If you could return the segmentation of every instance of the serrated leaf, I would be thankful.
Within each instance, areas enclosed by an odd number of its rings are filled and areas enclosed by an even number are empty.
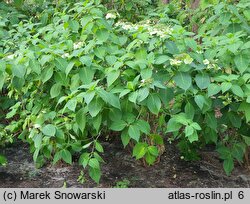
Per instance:
[[[130,137],[131,138],[137,141],[138,142],[140,138],[140,128],[139,130],[138,126],[134,125],[130,125],[128,131],[128,133]]]
[[[55,136],[56,131],[56,127],[54,125],[50,124],[47,125],[42,128],[42,133],[47,136]]]
[[[229,90],[232,86],[233,85],[229,82],[223,82],[221,85],[221,89],[223,94],[224,93]]]
[[[186,91],[187,90],[191,87],[192,83],[192,79],[189,73],[179,72],[173,77],[173,79],[175,82],[177,86]]]
[[[227,158],[229,159],[224,160],[223,165],[223,167],[227,175],[229,176],[234,168],[234,165],[233,158],[229,157],[231,158]]]
[[[205,97],[201,95],[196,95],[194,99],[196,103],[201,110],[203,109],[204,105],[206,102]]]
[[[114,70],[112,71],[107,74],[107,79],[108,87],[112,85],[117,79],[120,75],[120,71],[118,70]]]
[[[64,149],[62,150],[61,151],[61,157],[63,160],[64,161],[69,164],[72,164],[72,156],[70,152],[68,150]]]
[[[13,65],[12,67],[12,71],[13,75],[19,78],[24,78],[26,71],[26,70],[25,66],[21,65]]]
[[[124,148],[128,145],[131,138],[130,137],[128,134],[128,133],[126,130],[122,132],[121,137],[121,138]]]
[[[56,58],[55,61],[55,65],[60,71],[65,72],[66,68],[67,68],[68,64],[67,60],[63,58]]]
[[[138,90],[137,101],[140,102],[141,102],[147,98],[149,94],[149,89],[146,87],[143,88]]]
[[[185,131],[185,136],[188,137],[192,135],[195,131],[193,127],[189,126],[186,126],[185,129],[184,133]]]
[[[158,56],[155,60],[154,63],[158,65],[160,64],[164,64],[166,62],[170,59],[170,57],[166,55],[160,55],[162,56]]]
[[[56,83],[56,84],[53,85],[50,90],[50,94],[51,98],[55,98],[55,97],[59,96],[59,95],[61,91],[61,86],[62,88],[61,84]]]
[[[97,29],[96,36],[99,41],[103,42],[107,41],[108,37],[109,39],[109,34],[108,30],[104,29],[99,29],[98,31]]]
[[[248,66],[250,62],[249,56],[240,54],[241,55],[237,55],[234,59],[234,61],[238,70],[239,70],[241,74],[245,72],[248,67]]]
[[[210,84],[208,87],[208,97],[215,95],[221,91],[221,89],[219,85],[212,83],[214,84]]]
[[[99,183],[101,177],[101,173],[100,169],[93,168],[89,168],[89,174],[92,179],[97,183]]]
[[[88,163],[89,166],[95,169],[100,169],[100,165],[98,160],[95,158],[91,158]]]
[[[74,112],[75,112],[76,107],[77,103],[77,102],[76,98],[73,98],[71,99],[66,103],[65,108],[67,107],[68,109]]]
[[[102,106],[103,104],[100,98],[95,97],[88,105],[88,110],[91,116],[93,117],[97,116],[98,113],[102,110]]]
[[[158,95],[156,94],[150,94],[147,99],[147,106],[152,113],[157,115],[159,113],[161,106],[161,101]]]
[[[84,132],[86,124],[86,113],[84,108],[80,109],[76,114],[76,120],[78,127],[82,133]]]
[[[232,85],[231,89],[234,94],[242,98],[244,97],[244,93],[240,86],[236,85]]]
[[[209,86],[210,82],[210,78],[208,74],[204,73],[200,73],[202,74],[197,74],[195,78],[195,81],[197,85],[200,89],[205,89]]]
[[[104,151],[102,145],[98,142],[96,140],[95,145],[95,149],[99,152],[103,153]]]
[[[149,134],[150,132],[150,127],[149,123],[143,120],[138,120],[134,123],[137,125],[141,132],[146,133],[144,134]]]
[[[136,158],[136,159],[140,159],[141,158],[145,155],[147,151],[147,146],[149,146],[145,143],[138,143],[134,146],[133,151],[133,156],[137,157]]]
[[[159,155],[158,148],[155,146],[150,146],[147,148],[149,153],[154,156],[157,157]]]
[[[127,123],[123,120],[120,120],[113,122],[110,127],[110,129],[116,131],[120,131],[124,129],[127,125]]]

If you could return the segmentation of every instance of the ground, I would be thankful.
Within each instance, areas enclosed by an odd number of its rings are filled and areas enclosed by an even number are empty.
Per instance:
[[[181,159],[178,152],[173,145],[167,145],[166,151],[161,157],[161,161],[153,166],[145,167],[141,161],[136,161],[128,150],[124,150],[123,147],[116,143],[103,142],[105,152],[103,155],[105,162],[102,166],[102,177],[99,185],[95,184],[86,174],[85,179],[83,183],[78,180],[80,172],[84,169],[75,163],[71,167],[65,164],[53,166],[49,164],[37,170],[32,162],[32,157],[26,144],[19,143],[0,151],[6,155],[9,163],[6,167],[0,167],[0,188],[12,187],[14,188],[23,187],[35,188],[39,187],[108,187],[106,188],[118,186],[146,188],[150,187],[155,188],[168,188],[185,187],[189,188],[198,187],[203,188],[228,187],[232,188],[245,187],[250,187],[250,171],[246,168],[237,164],[232,176],[226,176],[222,167],[222,163],[219,159],[215,151],[210,150],[201,152],[202,160],[193,162],[187,162]]]

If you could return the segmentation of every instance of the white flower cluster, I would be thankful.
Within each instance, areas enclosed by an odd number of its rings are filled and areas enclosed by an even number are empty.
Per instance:
[[[207,69],[210,69],[221,70],[221,66],[220,68],[217,64],[213,63],[211,63],[208,59],[204,59],[206,60],[203,60],[203,64],[206,65],[207,65]],[[217,61],[219,60],[215,60],[215,62]]]
[[[187,64],[191,64],[193,62],[193,58],[189,57],[191,56],[185,53],[184,53],[176,56],[175,57],[174,59],[170,59],[170,64],[175,66],[179,66],[183,63],[187,65]]]
[[[168,35],[172,34],[173,30],[174,29],[164,25],[155,25],[151,24],[150,20],[148,20],[143,23],[142,22],[138,24],[134,24],[127,22],[119,21],[114,25],[117,27],[121,27],[125,30],[136,31],[140,28],[147,30],[151,36],[155,35],[161,37],[159,38],[163,38],[167,36]]]
[[[210,63],[208,59],[204,59],[206,60],[203,60],[203,64],[205,65],[209,65]]]
[[[106,15],[106,19],[115,19],[116,17],[117,16],[113,13],[107,13]]]
[[[82,41],[75,43],[73,45],[74,50],[81,48],[84,44],[84,42],[80,42]]]
[[[15,54],[11,54],[4,57],[6,60],[12,60],[18,56]]]
[[[178,66],[182,64],[182,61],[180,60],[174,59],[170,59],[170,64],[173,65]]]
[[[62,58],[68,58],[69,57],[69,53],[64,53],[62,56]]]

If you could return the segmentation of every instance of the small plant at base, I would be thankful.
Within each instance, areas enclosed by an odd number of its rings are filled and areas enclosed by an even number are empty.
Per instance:
[[[116,186],[115,184],[114,188],[128,188],[130,184],[130,181],[128,179],[124,179],[121,181],[116,182]]]

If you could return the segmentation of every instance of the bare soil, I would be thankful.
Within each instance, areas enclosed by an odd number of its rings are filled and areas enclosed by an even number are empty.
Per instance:
[[[106,163],[102,165],[102,172],[103,174],[99,185],[95,183],[88,177],[87,171],[84,170],[85,176],[85,182],[82,184],[77,181],[79,174],[84,169],[75,162],[71,167],[65,164],[53,166],[49,164],[39,169],[35,168],[28,146],[22,143],[0,150],[0,152],[6,155],[9,163],[6,167],[0,167],[0,188],[6,188],[10,187],[15,188],[23,188],[27,187],[32,188],[41,187],[39,188],[66,187],[112,187],[116,186],[117,182],[121,182],[125,179],[129,181],[128,187],[149,188],[174,188],[178,187],[197,188],[206,188],[227,187],[231,188],[250,187],[250,171],[245,167],[236,164],[236,167],[231,176],[226,176],[222,167],[222,163],[215,151],[205,151],[201,152],[202,160],[193,162],[187,162],[181,159],[179,154],[174,145],[167,145],[166,151],[161,157],[161,161],[153,166],[145,167],[141,161],[136,161],[127,150],[124,150],[123,147],[116,143],[112,143],[104,142],[103,145],[106,152],[102,155]]]

